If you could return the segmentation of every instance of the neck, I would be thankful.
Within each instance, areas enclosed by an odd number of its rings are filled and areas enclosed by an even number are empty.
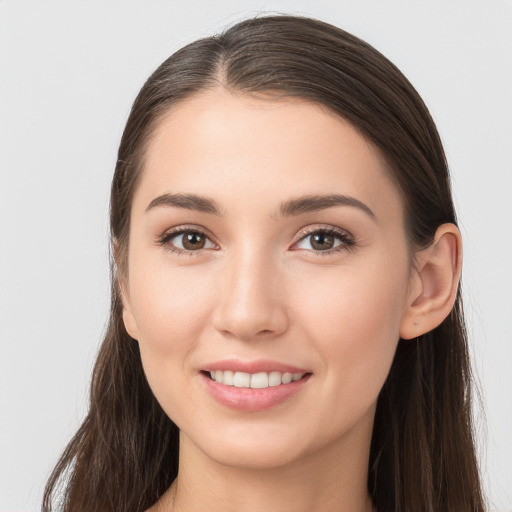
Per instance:
[[[231,467],[221,464],[207,456],[183,433],[180,437],[180,463],[178,477],[165,495],[151,512],[188,512],[196,510],[207,510],[211,512],[260,512],[264,510],[278,510],[282,512],[370,512],[374,510],[367,489],[368,463],[372,420],[363,430],[360,423],[344,436],[320,450],[285,465],[271,468]]]

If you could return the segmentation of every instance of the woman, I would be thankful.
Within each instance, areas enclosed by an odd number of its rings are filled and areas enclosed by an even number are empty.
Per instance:
[[[460,294],[461,242],[451,198],[447,166],[439,137],[425,105],[403,75],[383,56],[359,39],[323,22],[292,16],[270,16],[243,21],[220,35],[194,42],[175,53],[147,80],[134,104],[120,146],[111,197],[111,226],[113,250],[112,305],[109,327],[94,370],[89,414],[57,465],[47,485],[43,507],[49,511],[60,479],[67,478],[62,508],[66,511],[115,511],[270,510],[405,511],[484,511],[471,424],[471,381]]]

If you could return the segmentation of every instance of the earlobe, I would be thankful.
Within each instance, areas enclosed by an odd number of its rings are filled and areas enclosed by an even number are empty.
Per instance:
[[[459,229],[453,224],[443,224],[437,230],[432,244],[423,250],[418,251],[416,258],[417,262],[414,276],[412,277],[411,292],[407,309],[402,319],[400,331],[400,337],[404,339],[411,339],[426,333],[432,330],[443,322],[452,309],[456,298],[462,265],[462,244]]]
[[[137,340],[138,338],[138,331],[136,322],[133,313],[130,301],[125,286],[120,284],[121,296],[123,307],[122,313],[123,321],[124,325],[127,332],[131,337]]]
[[[120,296],[122,304],[122,316],[124,325],[127,332],[133,339],[138,339],[138,330],[132,310],[128,283],[126,274],[123,270],[127,263],[122,261],[121,251],[119,243],[116,239],[113,244],[114,254],[114,259],[116,270],[116,276],[118,292]]]

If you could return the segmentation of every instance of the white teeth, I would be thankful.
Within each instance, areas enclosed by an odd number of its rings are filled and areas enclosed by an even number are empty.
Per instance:
[[[225,371],[217,370],[209,372],[212,380],[230,386],[259,389],[276,386],[283,384],[288,384],[299,380],[306,374],[302,373],[295,373],[293,374],[289,372],[282,373],[275,371],[267,373],[268,372],[261,372],[253,374],[242,372]]]
[[[281,384],[282,382],[282,374],[279,372],[270,372],[269,377],[269,386],[277,386]]]
[[[233,385],[236,387],[250,387],[250,374],[242,372],[235,372],[233,381]],[[220,380],[217,381],[220,382]]]
[[[264,372],[260,372],[252,375],[250,381],[250,387],[253,388],[264,388],[269,387],[269,378],[268,374]]]
[[[223,378],[221,382],[226,385],[230,385],[230,386],[234,385],[234,372],[232,371],[224,371],[223,374]]]
[[[283,384],[287,384],[291,382],[292,380],[292,374],[288,372],[287,372],[283,374],[282,378],[282,382]]]

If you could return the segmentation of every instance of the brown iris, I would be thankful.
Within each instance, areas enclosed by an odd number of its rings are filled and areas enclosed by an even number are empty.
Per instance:
[[[183,234],[182,244],[185,249],[190,250],[195,250],[204,248],[206,238],[203,234],[196,232],[188,232]]]
[[[325,250],[331,249],[334,245],[334,236],[329,234],[323,233],[319,233],[317,234],[311,235],[311,245],[314,249]]]

